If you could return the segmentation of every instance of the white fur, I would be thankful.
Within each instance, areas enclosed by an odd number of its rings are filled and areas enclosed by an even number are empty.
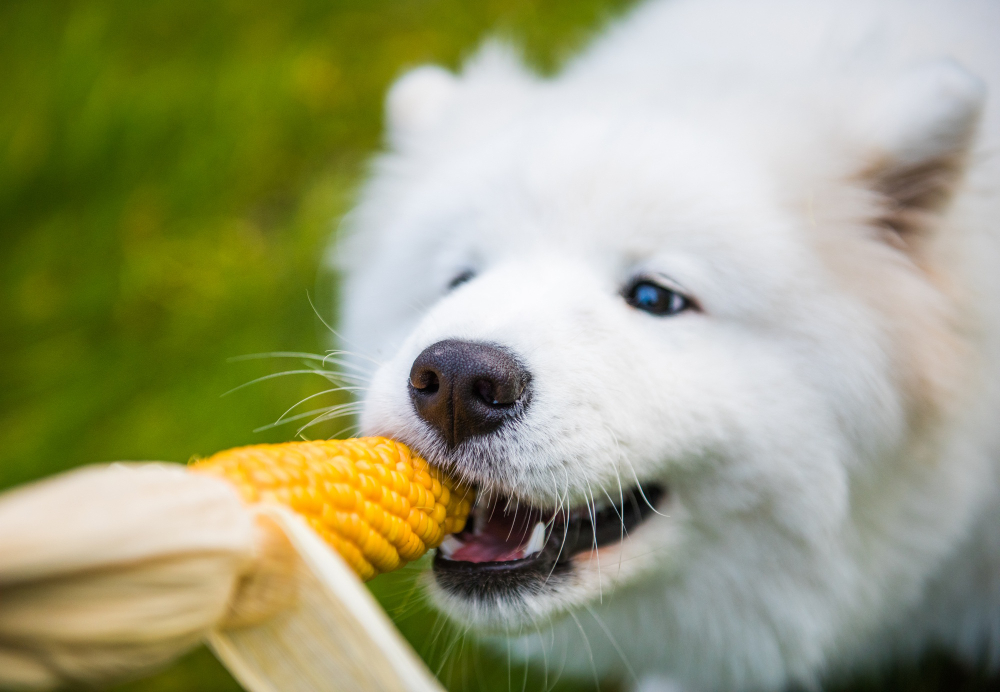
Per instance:
[[[654,690],[659,680],[697,690],[781,689],[941,646],[971,660],[1000,664],[1000,503],[997,491],[1000,395],[1000,168],[996,154],[1000,131],[1000,4],[987,0],[668,0],[641,6],[551,80],[532,75],[507,48],[490,43],[456,76],[429,68],[402,78],[389,97],[390,143],[348,224],[350,235],[337,256],[344,273],[342,325],[345,347],[375,361],[361,422],[365,432],[394,435],[484,485],[542,504],[588,502],[638,481],[660,480],[671,489],[667,507],[622,542],[578,562],[574,577],[560,588],[491,608],[460,603],[432,587],[440,605],[458,619],[491,631],[509,631],[523,654],[583,675],[613,675]],[[499,464],[490,473],[439,451],[410,404],[405,385],[410,365],[423,348],[446,337],[500,342],[519,355],[533,375],[534,395],[524,421],[477,448]],[[621,289],[639,271],[662,275],[696,299],[702,311],[657,318],[625,305]],[[468,269],[477,276],[449,293],[448,282]],[[927,203],[927,209],[897,203],[904,193]]]

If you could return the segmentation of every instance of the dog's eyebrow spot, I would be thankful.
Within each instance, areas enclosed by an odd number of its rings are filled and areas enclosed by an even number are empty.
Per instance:
[[[473,279],[476,275],[475,271],[469,269],[465,269],[450,280],[447,286],[448,291],[452,290],[465,283]]]

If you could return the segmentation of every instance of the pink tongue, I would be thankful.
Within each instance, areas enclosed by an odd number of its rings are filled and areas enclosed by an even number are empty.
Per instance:
[[[497,537],[485,533],[478,535],[463,535],[459,538],[465,544],[453,552],[450,557],[451,560],[475,563],[509,561],[523,558],[523,552],[518,545],[512,545]]]
[[[464,544],[452,552],[450,560],[475,563],[509,561],[520,559],[524,557],[522,546],[527,543],[532,529],[538,518],[534,513],[525,511],[506,513],[498,509],[482,523],[476,526],[475,533],[463,533],[455,537]]]

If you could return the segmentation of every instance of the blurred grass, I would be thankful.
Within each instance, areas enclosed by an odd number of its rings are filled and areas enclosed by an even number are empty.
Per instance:
[[[322,385],[306,375],[272,380],[220,397],[226,390],[287,366],[271,360],[229,362],[230,357],[269,351],[322,351],[327,341],[307,295],[330,318],[334,299],[330,277],[317,277],[318,260],[339,215],[347,209],[368,157],[380,146],[382,94],[402,69],[428,60],[455,67],[488,31],[516,37],[535,66],[548,71],[630,0],[356,0],[214,1],[4,0],[0,7],[0,342],[0,489],[84,463],[120,459],[179,460],[238,444],[289,439],[294,428],[252,432]],[[375,582],[375,591],[434,669],[456,690],[538,689],[544,681],[537,670],[528,676],[446,628],[433,639],[426,634],[435,620],[414,590],[415,569]],[[119,692],[191,692],[239,689],[203,648],[160,675],[118,687]],[[884,682],[886,690],[958,690],[948,664],[933,664]],[[313,432],[317,436],[336,433],[346,422]],[[589,689],[583,681],[566,689]]]

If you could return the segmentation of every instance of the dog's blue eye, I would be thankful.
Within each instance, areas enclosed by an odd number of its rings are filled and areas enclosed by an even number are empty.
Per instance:
[[[632,284],[625,294],[625,299],[631,306],[654,315],[663,316],[668,316],[677,314],[692,307],[691,301],[680,293],[647,280],[641,280]]]

